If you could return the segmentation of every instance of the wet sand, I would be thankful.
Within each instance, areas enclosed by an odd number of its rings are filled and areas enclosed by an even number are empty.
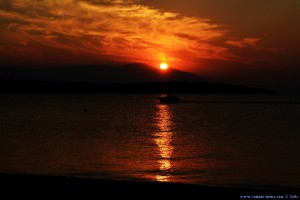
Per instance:
[[[288,196],[298,195],[298,199],[300,193],[299,189],[295,188],[265,189],[238,188],[232,187],[225,187],[207,186],[187,184],[154,182],[139,182],[115,180],[98,179],[74,177],[54,176],[27,175],[15,174],[0,174],[1,194],[5,195],[21,197],[33,197],[43,199],[47,197],[61,198],[62,197],[86,199],[110,199],[115,197],[120,198],[134,198],[143,199],[159,197],[183,197],[186,199],[198,199],[202,197],[205,199],[222,198],[228,197],[231,199],[259,199],[253,197],[260,196],[268,197],[265,196],[271,196],[280,198],[281,196],[285,198]],[[240,196],[249,196],[252,198],[243,198]]]

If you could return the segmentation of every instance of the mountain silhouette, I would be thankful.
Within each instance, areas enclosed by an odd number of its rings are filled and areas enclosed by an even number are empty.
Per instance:
[[[96,65],[82,65],[78,66],[58,67],[47,68],[39,67],[0,67],[0,78],[10,78],[26,80],[51,81],[76,81],[83,82],[106,83],[113,83],[136,82],[158,82],[181,81],[203,81],[202,78],[194,74],[177,70],[170,68],[166,71],[162,72],[160,69],[151,67],[144,64],[137,63],[133,64],[129,64],[122,66]]]

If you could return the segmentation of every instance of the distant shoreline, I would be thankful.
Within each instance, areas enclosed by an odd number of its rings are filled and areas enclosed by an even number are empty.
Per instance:
[[[49,194],[52,195],[66,195],[74,197],[81,195],[101,196],[106,195],[126,197],[146,197],[150,195],[153,197],[183,195],[190,196],[197,195],[194,197],[207,197],[206,199],[214,198],[219,197],[217,198],[231,197],[231,199],[240,199],[241,194],[245,196],[254,195],[273,195],[271,196],[300,195],[300,190],[297,188],[255,189],[247,188],[229,187],[207,186],[175,183],[157,182],[138,182],[118,180],[113,180],[89,178],[70,177],[62,176],[31,175],[19,174],[10,174],[0,173],[1,188],[4,193],[12,190],[16,195],[19,192],[25,191],[27,195],[36,195],[40,194],[45,195]]]
[[[118,83],[104,84],[88,82],[71,82],[49,81],[20,80],[11,79],[0,79],[0,93],[128,93],[132,94],[137,93],[180,93],[191,94],[214,93],[239,94],[244,94],[242,93],[250,94],[257,93],[261,94],[270,93],[275,93],[268,90],[258,88],[254,88],[240,85],[236,85],[221,83],[214,84],[205,81],[201,82],[174,81],[172,82],[147,82],[125,83]]]

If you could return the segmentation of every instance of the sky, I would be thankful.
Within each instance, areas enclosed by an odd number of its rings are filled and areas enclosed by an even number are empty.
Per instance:
[[[300,0],[294,0],[166,0],[0,0],[0,65],[5,66],[52,66],[94,64],[104,64],[121,65],[127,63],[143,63],[156,67],[163,62],[176,69],[195,73],[209,80],[218,80],[227,82],[282,89],[300,89]]]

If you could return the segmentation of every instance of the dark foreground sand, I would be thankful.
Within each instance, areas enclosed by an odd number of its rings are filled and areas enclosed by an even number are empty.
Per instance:
[[[257,196],[267,198],[267,196],[276,197],[275,199],[282,199],[279,197],[284,197],[283,199],[292,199],[296,194],[300,198],[300,193],[299,189],[290,188],[280,189],[251,189],[228,187],[205,186],[185,184],[152,182],[137,182],[96,179],[72,177],[46,176],[32,175],[7,174],[0,174],[0,186],[1,196],[5,195],[9,195],[9,200],[13,197],[25,198],[30,197],[41,199],[59,199],[63,198],[96,199],[127,198],[127,197],[136,199],[161,198],[173,198],[178,197],[181,199],[223,199],[227,197],[230,199],[258,199]],[[240,196],[248,196],[250,197],[243,198]]]

